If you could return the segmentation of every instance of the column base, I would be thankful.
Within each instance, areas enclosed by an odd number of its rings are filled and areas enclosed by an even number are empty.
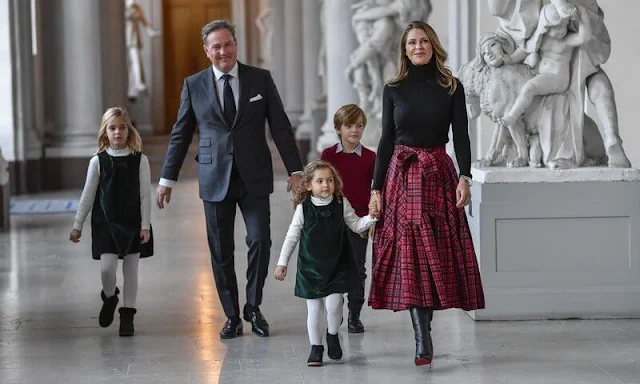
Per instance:
[[[485,290],[486,309],[468,313],[474,320],[513,320],[587,318],[640,318],[640,239],[637,235],[640,231],[640,171],[631,169],[587,168],[560,171],[523,169],[511,170],[503,168],[475,169],[471,203],[468,216]]]

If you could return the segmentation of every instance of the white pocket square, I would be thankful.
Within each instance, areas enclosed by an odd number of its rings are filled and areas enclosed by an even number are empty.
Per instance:
[[[260,95],[262,94],[257,94],[257,95],[249,99],[249,102],[253,102],[258,101],[263,99],[264,98]]]

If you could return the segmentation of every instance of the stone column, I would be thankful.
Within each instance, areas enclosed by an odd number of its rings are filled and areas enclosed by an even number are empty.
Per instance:
[[[318,74],[318,59],[322,37],[318,31],[321,31],[320,21],[322,6],[321,2],[317,0],[303,0],[302,4],[303,34],[305,42],[302,48],[302,59],[304,67],[304,113],[300,119],[300,123],[296,132],[296,137],[298,144],[301,148],[307,148],[308,152],[306,158],[307,162],[317,157],[315,147],[312,146],[314,134],[316,130],[316,124],[313,118],[313,110],[318,108],[319,103],[324,99],[321,80]]]
[[[316,123],[313,118],[313,111],[318,109],[320,104],[324,98],[321,80],[318,71],[318,61],[322,39],[320,34],[318,33],[321,29],[320,16],[321,18],[321,2],[318,0],[303,0],[303,34],[305,42],[302,48],[304,70],[303,71],[304,78],[303,82],[304,94],[304,112],[300,119],[300,123],[296,131],[296,137],[300,147],[307,147],[311,151],[307,156],[307,161],[317,157],[315,147],[311,146],[313,137],[316,130]],[[320,125],[317,126],[319,131]]]
[[[270,70],[273,78],[284,104],[287,105],[287,96],[285,91],[286,87],[285,62],[286,46],[285,48],[284,9],[285,0],[271,0],[271,15],[270,17],[273,30],[271,50],[272,48],[271,57]]]
[[[285,9],[284,13],[285,17],[285,71],[287,79],[285,86],[286,98],[285,108],[294,129],[299,125],[299,121],[303,111],[303,56],[302,52],[303,48],[302,39],[302,2],[299,0],[284,0]]]
[[[40,165],[40,160],[42,153],[42,135],[39,128],[36,98],[35,57],[36,49],[33,45],[32,12],[31,1],[9,0],[9,26],[12,50],[11,64],[14,82],[11,93],[13,98],[14,119],[13,124],[13,161],[11,165],[12,180],[11,189],[13,193],[18,194],[38,192],[41,188]]]
[[[337,142],[338,138],[333,125],[333,116],[337,109],[345,104],[358,103],[358,98],[356,92],[347,80],[345,71],[349,63],[349,56],[357,48],[357,41],[351,25],[351,20],[353,13],[352,6],[355,0],[324,0],[324,22],[326,27],[324,33],[326,56],[326,69],[327,103],[326,120],[322,128],[322,135],[318,140],[316,147],[319,152]]]
[[[127,74],[124,29],[124,1],[78,0],[50,0],[41,3],[42,28],[48,32],[43,35],[42,49],[44,57],[50,58],[43,70],[45,74],[45,117],[47,121],[46,168],[55,169],[59,174],[54,177],[52,172],[45,172],[45,188],[53,189],[82,186],[88,159],[97,147],[97,135],[101,117],[107,107],[126,104],[126,86]]]
[[[448,49],[449,57],[449,65],[456,74],[460,66],[472,60],[475,55],[476,45],[479,40],[477,22],[477,0],[449,0],[449,25],[448,29],[449,35]],[[469,131],[472,161],[475,161],[478,157],[477,148],[479,148],[480,134],[476,120],[469,122]],[[447,152],[452,156],[454,153],[452,136],[450,132],[450,140],[447,146]]]

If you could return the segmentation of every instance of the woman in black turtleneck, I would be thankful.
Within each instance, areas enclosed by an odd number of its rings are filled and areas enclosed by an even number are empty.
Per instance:
[[[464,91],[463,86],[444,65],[447,55],[432,28],[426,23],[415,21],[407,26],[401,38],[399,75],[385,86],[383,97],[382,134],[378,149],[370,207],[371,213],[379,218],[373,243],[373,257],[372,280],[369,303],[374,309],[410,310],[416,341],[415,365],[431,365],[433,347],[430,333],[433,311],[452,308],[471,310],[484,308],[484,295],[472,240],[464,208],[470,202],[470,148]],[[444,150],[452,126],[454,147],[460,170],[459,176],[451,159]]]

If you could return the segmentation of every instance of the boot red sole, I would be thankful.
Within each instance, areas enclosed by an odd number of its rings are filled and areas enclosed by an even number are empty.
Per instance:
[[[420,366],[429,365],[430,369],[431,367],[432,361],[433,360],[421,357],[420,357],[415,359],[415,364],[416,366]]]

